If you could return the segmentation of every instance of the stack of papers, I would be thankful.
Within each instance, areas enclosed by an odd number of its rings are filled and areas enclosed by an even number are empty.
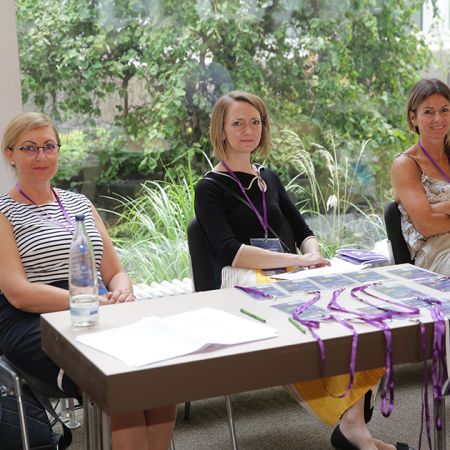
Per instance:
[[[300,268],[293,272],[287,272],[280,274],[271,276],[271,278],[277,279],[290,280],[296,280],[318,276],[322,276],[341,273],[345,273],[357,271],[364,269],[367,266],[363,264],[358,265],[345,261],[341,258],[333,257],[330,261],[330,266],[321,267],[312,269]]]
[[[203,308],[166,317],[147,317],[128,325],[114,328],[103,331],[83,334],[76,337],[77,341],[116,358],[131,366],[137,367],[142,366],[211,348],[216,345],[225,346],[266,339],[278,336],[278,331],[271,327],[212,308]]]
[[[337,250],[336,255],[338,257],[354,264],[359,264],[380,265],[385,263],[389,263],[389,259],[384,255],[379,254],[372,251],[356,249],[350,249],[346,248]]]

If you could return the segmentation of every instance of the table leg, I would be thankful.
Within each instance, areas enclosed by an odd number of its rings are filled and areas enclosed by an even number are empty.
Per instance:
[[[101,450],[101,435],[100,431],[101,425],[101,412],[95,403],[85,394],[83,394],[84,426],[85,424],[85,444],[86,450]]]
[[[232,409],[231,400],[231,396],[229,395],[225,395],[225,400],[228,418],[228,423],[231,441],[233,450],[238,450],[238,446],[237,441],[235,428]]]
[[[101,411],[101,423],[102,445],[102,450],[111,450],[112,448],[112,438],[111,423],[111,419],[109,415],[103,411]]]
[[[438,411],[441,418],[442,424],[442,430],[437,430],[435,424],[433,428],[434,430],[434,448],[437,450],[446,450],[446,432],[445,409],[445,396],[443,396],[440,404],[439,411],[436,409],[436,405],[434,403],[434,417]]]

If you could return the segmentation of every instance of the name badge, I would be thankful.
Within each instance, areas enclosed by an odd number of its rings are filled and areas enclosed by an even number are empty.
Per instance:
[[[250,241],[251,245],[256,247],[275,252],[284,253],[283,248],[279,239],[277,238],[266,238],[268,239],[260,238],[251,238]]]

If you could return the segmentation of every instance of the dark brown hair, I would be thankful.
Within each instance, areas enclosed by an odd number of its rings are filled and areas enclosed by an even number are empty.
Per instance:
[[[416,116],[418,108],[422,102],[432,95],[436,94],[441,95],[450,103],[450,88],[445,83],[438,79],[433,78],[431,79],[423,79],[416,83],[411,90],[410,93],[407,105],[407,121],[411,130],[420,135],[418,127],[413,124],[410,117],[410,113],[413,112]],[[450,155],[450,149],[449,136],[447,135],[444,142],[445,152]]]

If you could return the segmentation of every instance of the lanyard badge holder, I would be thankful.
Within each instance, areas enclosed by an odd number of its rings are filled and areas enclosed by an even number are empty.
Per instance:
[[[283,253],[291,253],[291,251],[286,244],[278,235],[272,227],[266,222],[267,226],[266,233],[265,231],[266,238],[254,238],[255,239],[259,239],[262,241],[273,239],[278,241]],[[211,182],[220,186],[232,196],[234,197],[254,212],[254,205],[250,200],[250,204],[240,196],[238,195],[227,186],[221,182],[211,177],[205,176],[204,180],[205,179]],[[239,186],[241,183],[237,178],[234,173],[230,172],[235,176],[232,176]],[[274,238],[267,238],[268,231],[270,231]],[[260,224],[263,219],[257,210],[257,216],[261,217]],[[263,192],[263,200],[265,206],[265,192]],[[274,248],[279,248],[276,244],[270,244]],[[244,189],[244,197],[249,198],[247,194]],[[251,241],[251,245],[259,246],[255,243],[254,245]]]
[[[263,212],[262,216],[248,195],[240,180],[238,178],[231,170],[224,161],[221,161],[230,176],[236,181],[245,199],[248,206],[256,215],[264,231],[264,238],[250,238],[250,245],[267,250],[282,253],[284,253],[281,241],[278,237],[272,238],[267,238],[269,229],[267,213],[266,196],[266,186],[258,183],[260,187],[262,196],[262,202]],[[285,272],[285,269],[267,269],[262,272],[267,276],[273,275],[275,273],[280,273]]]

